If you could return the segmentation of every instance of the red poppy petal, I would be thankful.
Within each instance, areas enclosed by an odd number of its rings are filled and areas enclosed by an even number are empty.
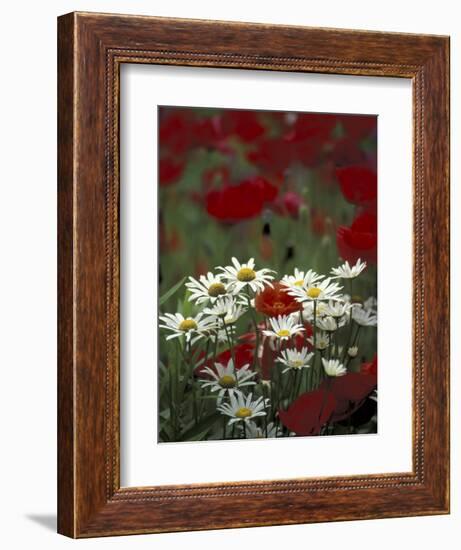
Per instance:
[[[279,410],[279,415],[282,422],[289,430],[294,432],[299,436],[315,435],[319,434],[323,425],[329,421],[334,412],[336,404],[336,399],[332,393],[323,389],[319,389],[314,391],[303,394],[295,400],[287,410]]]

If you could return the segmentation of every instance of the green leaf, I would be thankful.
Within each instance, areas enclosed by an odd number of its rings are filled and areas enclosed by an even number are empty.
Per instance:
[[[202,439],[209,431],[218,420],[222,418],[222,417],[219,413],[215,413],[205,418],[200,422],[189,429],[182,433],[180,439],[183,441],[198,441]]]
[[[187,277],[185,275],[179,282],[174,285],[159,298],[159,306],[163,305],[170,297],[174,295],[177,291],[184,283]]]

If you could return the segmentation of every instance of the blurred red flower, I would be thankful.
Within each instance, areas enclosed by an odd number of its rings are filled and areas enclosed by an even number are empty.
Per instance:
[[[282,207],[286,213],[290,216],[296,219],[299,215],[300,208],[305,204],[303,198],[297,193],[293,191],[287,191],[281,198],[281,203]]]
[[[298,397],[290,406],[287,410],[279,410],[279,416],[283,425],[300,436],[318,435],[323,425],[330,421],[335,409],[336,403],[336,399],[332,393],[322,388],[317,389],[317,390],[305,393]]]
[[[366,362],[362,363],[360,370],[361,373],[374,375],[375,377],[377,376],[377,372],[378,364],[377,356],[376,354],[371,362]]]
[[[175,183],[179,180],[182,175],[184,168],[184,162],[179,161],[175,161],[168,158],[164,158],[159,160],[159,179],[160,185],[165,186],[171,185]]]
[[[339,253],[342,258],[351,262],[355,262],[360,258],[365,261],[372,263],[376,263],[377,259],[377,215],[371,212],[365,212],[357,216],[350,227],[344,226],[340,226],[337,231],[337,244]]]
[[[352,139],[359,140],[363,139],[376,132],[377,130],[377,117],[374,115],[370,116],[342,115],[337,115],[337,120],[343,126],[344,134]]]
[[[318,435],[323,425],[329,422],[337,422],[347,418],[360,408],[364,401],[376,387],[376,376],[372,374],[356,373],[349,373],[340,377],[333,377],[326,379],[318,389],[301,395],[294,401],[286,411],[279,409],[279,415],[282,422],[288,429],[301,436],[310,435]]]
[[[298,114],[292,128],[285,134],[284,139],[289,142],[294,143],[312,139],[321,140],[325,141],[329,139],[333,130],[337,123],[337,116],[333,115],[312,113],[307,113],[303,114]]]
[[[253,364],[254,344],[246,342],[246,343],[239,344],[234,347],[235,367],[238,370],[247,364]],[[232,356],[229,348],[217,355],[213,363],[213,358],[208,359],[208,361],[199,366],[194,369],[194,374],[201,378],[208,379],[212,376],[202,370],[206,367],[209,367],[210,369],[215,370],[214,363],[220,363],[226,367]],[[203,359],[205,355],[202,351],[198,359]]]
[[[362,373],[350,372],[345,375],[340,377],[330,378],[322,383],[321,388],[331,393],[335,398],[334,412],[330,420],[333,422],[344,420],[358,410],[368,396],[376,387],[376,375]]]
[[[255,301],[255,309],[260,312],[270,317],[276,317],[280,315],[287,315],[302,310],[302,305],[296,301],[294,297],[285,292],[287,287],[279,282],[273,282],[273,288],[266,286],[263,291],[256,294]]]
[[[223,113],[223,123],[226,130],[230,133],[235,134],[244,142],[251,142],[260,137],[265,133],[265,128],[261,123],[259,119],[258,114],[252,111],[228,110]]]
[[[359,205],[362,205],[376,200],[377,194],[377,173],[364,166],[350,166],[336,169],[336,174],[340,184],[341,191],[348,202]]]
[[[210,215],[221,221],[230,223],[252,218],[258,216],[267,202],[272,202],[276,197],[278,193],[278,188],[263,178],[259,177],[247,179],[236,185],[226,185],[218,190],[212,190],[207,193],[205,197],[206,209]]]
[[[191,111],[176,109],[169,110],[164,110],[159,122],[159,142],[162,148],[168,150],[171,154],[180,155],[190,148],[192,135],[192,120],[193,114]]]

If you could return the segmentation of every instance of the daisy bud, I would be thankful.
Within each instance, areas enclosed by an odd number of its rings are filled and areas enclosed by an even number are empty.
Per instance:
[[[354,358],[357,356],[358,352],[358,346],[353,346],[348,349],[348,356],[352,358]]]

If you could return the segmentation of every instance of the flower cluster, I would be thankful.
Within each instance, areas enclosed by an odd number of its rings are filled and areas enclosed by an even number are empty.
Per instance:
[[[324,275],[314,271],[295,268],[293,273],[279,274],[269,268],[257,268],[253,257],[244,263],[233,257],[230,265],[218,267],[197,279],[190,276],[185,284],[186,295],[180,312],[160,314],[160,327],[171,346],[168,351],[169,365],[163,365],[161,387],[165,387],[166,405],[160,416],[161,441],[314,435],[335,433],[335,424],[351,417],[377,387],[376,358],[370,363],[360,362],[361,332],[377,325],[377,303],[374,297],[359,301],[352,293],[353,282],[366,269],[367,263],[359,259],[352,265],[347,261]],[[351,295],[344,292],[344,285],[349,285]]]

